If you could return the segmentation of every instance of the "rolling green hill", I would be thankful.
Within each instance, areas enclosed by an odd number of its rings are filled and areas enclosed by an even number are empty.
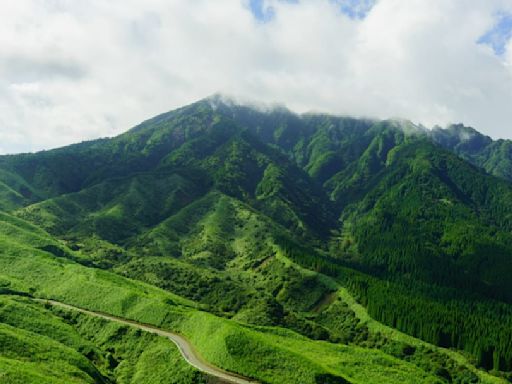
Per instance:
[[[74,369],[85,382],[153,382],[145,378],[149,351],[179,361],[174,349],[165,350],[161,340],[148,336],[135,347],[138,334],[114,341],[121,352],[112,358],[108,337],[96,336],[94,320],[68,318],[30,302],[30,296],[51,298],[177,330],[187,335],[206,359],[219,366],[270,383],[423,382],[499,382],[512,377],[512,186],[508,180],[510,158],[505,145],[458,127],[430,132],[407,121],[377,121],[315,114],[297,115],[283,108],[263,110],[226,101],[217,95],[149,120],[115,138],[92,141],[42,153],[0,156],[0,199],[1,283],[6,303],[38,316],[33,326],[25,327],[19,318],[1,319],[7,333],[19,343],[15,354],[0,353],[0,357],[18,362],[29,383],[55,365],[55,382],[65,381]],[[44,320],[68,324],[76,339],[91,346],[97,355],[91,360],[78,344],[63,344],[58,335],[36,332]],[[23,355],[25,349],[44,347],[44,340],[31,347],[26,345],[28,331],[55,344],[55,356],[32,362]],[[162,368],[162,375],[173,375],[183,382],[206,379],[181,362],[173,372]],[[56,367],[60,349],[73,348],[65,367]],[[110,367],[111,358],[127,363]]]
[[[416,354],[434,354],[440,360],[430,365],[402,359],[399,353],[393,353],[366,345],[349,345],[316,341],[282,327],[251,325],[244,321],[215,316],[204,311],[207,307],[144,283],[124,278],[110,272],[88,267],[40,249],[49,245],[56,245],[55,240],[40,230],[27,231],[33,227],[20,220],[4,216],[0,226],[2,244],[0,255],[2,294],[0,310],[0,336],[2,343],[0,372],[5,383],[32,382],[36,383],[87,382],[155,383],[165,381],[180,383],[201,382],[206,379],[182,362],[170,342],[84,315],[53,308],[33,301],[31,297],[50,298],[93,310],[105,312],[180,332],[192,341],[201,355],[218,366],[270,383],[317,383],[332,382],[339,383],[392,382],[442,382],[435,378],[438,369],[450,369],[463,377],[478,378],[466,362],[460,363],[428,346]],[[349,320],[360,322],[348,307],[339,303]],[[401,351],[406,343],[395,346]],[[288,262],[288,267],[302,271]],[[381,340],[379,334],[375,332],[374,339]],[[74,251],[61,247],[71,255]],[[368,342],[368,330],[364,339]]]

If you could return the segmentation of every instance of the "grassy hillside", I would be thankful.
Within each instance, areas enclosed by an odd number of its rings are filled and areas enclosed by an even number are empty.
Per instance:
[[[23,238],[23,245],[18,244],[13,236],[9,242],[3,238],[0,257],[3,293],[20,292],[42,297],[49,297],[80,306],[126,317],[181,332],[190,339],[205,358],[222,367],[272,383],[303,382],[318,383],[326,381],[363,383],[370,382],[443,382],[435,373],[374,348],[334,344],[322,341],[314,341],[284,328],[253,326],[198,311],[198,305],[167,292],[96,269],[92,269],[34,248],[30,243],[39,244],[45,237],[41,231],[37,236]],[[104,381],[115,377],[118,382],[137,382],[136,378],[146,377],[161,378],[170,373],[163,366],[161,375],[150,366],[156,352],[160,363],[173,356],[161,341],[140,339],[140,335],[118,330],[116,325],[97,324],[99,320],[88,319],[81,315],[58,311],[51,314],[39,304],[33,304],[29,298],[6,298],[1,317],[3,326],[9,328],[5,333],[17,341],[8,343],[17,347],[6,350],[2,356],[17,361],[25,362],[23,352],[39,350],[44,357],[50,347],[52,355],[38,366],[36,358],[30,360],[35,366],[24,367],[25,382],[39,382],[31,374],[56,370],[65,382],[67,372],[83,371],[84,382],[102,382],[92,376],[97,370]],[[26,332],[34,332],[43,336],[41,344],[35,344],[39,337],[31,337],[29,347]],[[184,381],[191,371],[179,366],[180,372],[177,377]],[[75,349],[63,358],[66,348]],[[128,339],[118,340],[119,333]],[[131,361],[137,361],[134,369]],[[17,223],[21,226],[23,222],[18,219]],[[254,359],[255,354],[263,359]],[[88,381],[87,375],[94,378]]]
[[[509,378],[512,372],[512,348],[510,344],[512,249],[512,186],[477,167],[492,163],[506,177],[507,162],[482,155],[497,144],[479,136],[468,141],[457,129],[430,133],[406,121],[378,121],[322,115],[296,115],[281,107],[265,112],[211,98],[156,117],[115,138],[98,140],[40,153],[0,157],[0,210],[0,266],[5,292],[20,291],[180,330],[197,343],[201,353],[221,366],[271,382],[297,382],[299,376],[310,382],[409,382],[414,377],[433,382],[469,382],[482,380],[473,365],[492,370],[494,375]],[[386,336],[368,326],[339,293],[341,287],[348,289],[376,320],[431,343],[464,351],[469,359],[458,360],[422,344],[404,345],[400,336]],[[204,329],[218,329],[213,342],[206,340]],[[277,365],[263,357],[275,354],[284,363]]]
[[[163,381],[173,383],[207,382],[207,378],[192,368],[184,362],[175,346],[168,340],[87,316],[45,308],[29,299],[16,296],[0,296],[0,337],[1,341],[0,360],[0,377],[3,383],[146,383],[159,383]]]

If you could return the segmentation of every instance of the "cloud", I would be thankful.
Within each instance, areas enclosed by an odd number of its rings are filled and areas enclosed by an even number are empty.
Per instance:
[[[299,112],[312,110],[377,118],[402,117],[428,125],[463,122],[495,137],[512,137],[512,46],[507,33],[485,38],[490,31],[503,31],[498,15],[512,12],[510,0],[378,0],[287,0],[200,0],[190,1],[168,0],[18,0],[3,4],[0,23],[0,150],[6,152],[31,151],[119,133],[152,116],[218,92],[256,101],[280,102]],[[500,41],[501,50],[496,51],[493,41]]]

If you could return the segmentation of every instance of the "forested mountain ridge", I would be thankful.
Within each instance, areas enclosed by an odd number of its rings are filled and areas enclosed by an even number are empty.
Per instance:
[[[465,159],[482,168],[491,174],[508,180],[512,180],[512,141],[503,139],[493,140],[491,138],[480,133],[474,129],[461,124],[457,124],[444,129],[436,128],[431,131],[432,140],[456,153]]]
[[[216,96],[155,117],[114,138],[96,140],[49,151],[0,157],[0,207],[5,213],[3,234],[15,233],[21,245],[32,231],[41,231],[38,237],[59,239],[35,245],[40,253],[150,284],[189,300],[209,312],[245,325],[285,327],[313,339],[377,349],[415,366],[442,382],[471,382],[479,378],[445,357],[431,357],[422,349],[402,351],[392,338],[371,332],[339,296],[338,288],[346,286],[376,320],[431,343],[466,351],[475,364],[507,378],[512,370],[512,281],[512,184],[507,141],[496,142],[462,126],[428,131],[404,120],[381,121],[313,114],[297,115],[280,106],[265,110],[233,103]],[[20,279],[6,264],[5,279],[13,286],[13,278]],[[27,228],[22,236],[13,224]]]

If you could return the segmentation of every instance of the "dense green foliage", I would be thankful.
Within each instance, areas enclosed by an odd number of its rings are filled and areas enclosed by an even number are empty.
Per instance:
[[[56,241],[43,232],[31,234],[22,230],[33,227],[19,219],[11,219],[7,214],[0,226],[2,285],[3,293],[29,296],[19,299],[6,298],[5,311],[0,312],[2,326],[7,327],[5,343],[6,349],[0,351],[1,358],[9,360],[0,372],[12,383],[19,379],[29,383],[50,382],[108,382],[114,379],[118,382],[195,382],[197,374],[178,359],[170,344],[152,336],[143,336],[139,331],[128,331],[123,327],[71,312],[56,310],[51,314],[39,304],[33,303],[30,296],[49,297],[79,306],[110,313],[180,332],[190,339],[205,358],[221,367],[254,377],[269,383],[317,383],[326,378],[342,383],[346,380],[355,383],[378,382],[386,383],[403,382],[441,382],[436,373],[373,348],[341,345],[312,340],[284,328],[255,326],[198,311],[197,304],[146,284],[120,277],[112,273],[84,266],[68,259],[37,249],[40,244]],[[72,372],[79,372],[83,380],[68,378],[78,375]],[[13,227],[4,225],[5,221],[13,222]],[[299,274],[301,270],[289,264]],[[65,252],[74,252],[64,247]],[[262,358],[254,359],[255,354]]]
[[[512,310],[510,306],[476,297],[471,299],[449,289],[415,284],[392,283],[365,279],[351,285],[355,291],[359,289],[362,300],[367,306],[370,314],[393,327],[432,343],[445,347],[450,347],[465,350],[473,355],[480,365],[488,369],[495,369],[505,371],[511,371],[510,341],[512,336]],[[428,311],[423,310],[428,307]]]
[[[118,137],[87,142],[47,152],[0,157],[0,293],[21,293],[54,298],[80,306],[105,311],[184,332],[207,359],[220,366],[269,382],[312,382],[413,382],[478,382],[489,378],[471,366],[471,362],[505,378],[512,370],[512,185],[483,171],[510,179],[512,167],[508,141],[495,142],[461,126],[429,132],[406,121],[373,121],[323,115],[296,115],[282,108],[267,111],[231,104],[214,97],[153,118]],[[160,342],[151,339],[134,346],[133,334],[115,348],[126,352],[123,358],[142,368],[137,373],[91,363],[105,380],[133,377],[151,383],[144,365],[150,353],[176,359]],[[358,312],[338,295],[340,287],[347,287],[375,319],[427,342],[464,351],[470,359],[453,359],[449,354],[420,342],[403,343],[401,334],[384,335],[368,326]],[[95,332],[95,321],[56,313],[68,320],[70,326],[99,351],[108,350],[111,336]],[[81,362],[80,351],[71,365],[93,378]],[[22,339],[25,329],[13,323],[11,331]],[[192,377],[193,371],[180,367],[179,377]]]

